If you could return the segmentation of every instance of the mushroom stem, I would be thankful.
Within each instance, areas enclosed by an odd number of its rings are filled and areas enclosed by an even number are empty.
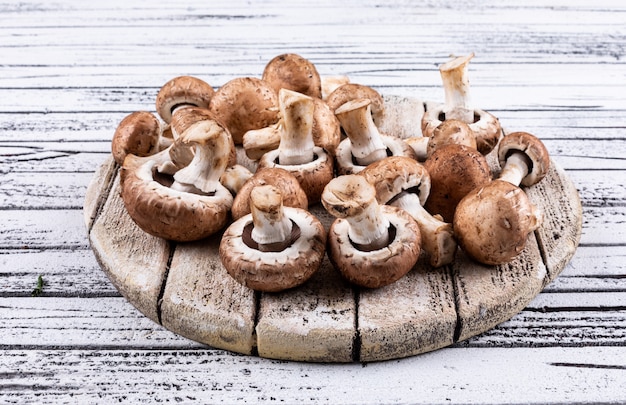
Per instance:
[[[313,124],[313,117],[315,106],[312,98],[303,94],[293,91],[285,89],[281,89],[279,93],[279,101],[280,111],[282,118],[282,127],[279,148],[279,164],[284,165],[295,165],[308,163],[314,160],[314,143],[312,134]]]
[[[202,120],[192,125],[180,136],[178,141],[195,147],[195,152],[193,158],[189,164],[175,173],[172,188],[182,191],[191,191],[195,188],[208,195],[216,192],[217,189],[223,187],[219,181],[228,164],[230,152],[232,146],[228,132],[215,121],[211,120]]]
[[[445,107],[444,111],[447,119],[453,118],[458,119],[468,124],[474,122],[474,110],[470,104],[469,80],[467,74],[467,67],[470,61],[474,56],[474,52],[469,55],[457,57],[441,65],[439,69],[443,84],[445,95]]]
[[[258,249],[262,251],[269,245],[282,243],[290,241],[293,225],[290,219],[284,214],[282,196],[278,189],[270,185],[254,187],[250,195],[251,200],[250,205],[253,222],[253,227],[251,233],[251,237],[258,245]]]
[[[387,148],[383,142],[380,132],[375,124],[371,114],[371,100],[367,99],[357,99],[348,101],[338,108],[335,113],[351,143],[352,154],[358,164],[364,166],[387,157]]]
[[[335,217],[346,219],[349,225],[348,236],[357,249],[364,251],[370,251],[377,250],[389,245],[390,241],[389,229],[390,224],[387,218],[381,214],[380,206],[377,201],[375,189],[363,176],[355,175],[346,175],[335,178],[328,183],[322,195],[322,202],[327,211]]]
[[[506,158],[506,162],[498,178],[508,182],[516,186],[520,186],[523,178],[527,176],[530,170],[528,157],[523,152],[515,151]]]
[[[439,267],[450,263],[453,261],[457,248],[457,243],[453,236],[452,224],[443,221],[427,212],[420,203],[419,195],[413,193],[403,192],[389,204],[404,210],[415,219],[419,227],[425,251],[429,253],[429,259],[432,266]]]

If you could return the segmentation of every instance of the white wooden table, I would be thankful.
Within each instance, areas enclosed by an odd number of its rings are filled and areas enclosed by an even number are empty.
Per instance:
[[[203,403],[470,403],[626,402],[626,65],[626,5],[618,1],[528,1],[516,6],[499,2],[444,1],[413,5],[408,2],[317,2],[315,8],[304,2],[250,2],[233,0],[221,2],[136,2],[112,0],[98,3],[62,0],[53,3],[25,2],[0,4],[0,403],[198,402]],[[363,364],[316,364],[270,360],[213,349],[180,337],[143,316],[117,292],[100,268],[88,244],[82,209],[87,184],[109,153],[111,136],[120,119],[134,110],[154,110],[154,98],[160,86],[173,77],[184,74],[199,76],[216,87],[237,76],[258,76],[273,55],[295,51],[314,62],[322,75],[345,74],[382,92],[439,101],[444,97],[437,66],[453,54],[477,53],[469,68],[474,103],[497,115],[506,128],[536,133],[579,189],[584,217],[580,247],[561,275],[517,315],[492,330],[451,347],[405,359]],[[40,275],[45,283],[40,296],[31,296]]]

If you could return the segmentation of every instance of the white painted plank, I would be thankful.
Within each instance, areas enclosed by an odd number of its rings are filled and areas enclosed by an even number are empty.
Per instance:
[[[61,250],[41,250],[19,249],[17,250],[0,250],[0,296],[30,296],[37,285],[38,276],[42,276],[45,284],[42,291],[42,296],[70,296],[74,297],[121,296],[115,288],[100,267],[95,258],[91,249]]]
[[[366,364],[322,365],[275,361],[228,355],[218,351],[192,350],[179,351],[163,350],[124,351],[106,350],[15,350],[0,363],[0,400],[7,402],[40,403],[42,392],[49,401],[78,403],[127,402],[137,403],[172,402],[230,403],[370,404],[391,403],[433,404],[454,403],[552,403],[575,402],[618,403],[626,401],[626,381],[624,377],[626,350],[622,347],[592,347],[588,348],[546,348],[512,349],[450,348],[403,360]],[[102,370],[116,370],[114,375]]]

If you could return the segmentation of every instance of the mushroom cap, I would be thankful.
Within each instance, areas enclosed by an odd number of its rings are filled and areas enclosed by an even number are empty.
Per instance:
[[[177,139],[187,131],[195,129],[202,130],[201,126],[203,122],[214,121],[224,128],[228,134],[229,142],[231,145],[228,160],[228,166],[234,166],[237,162],[237,154],[235,145],[232,137],[225,126],[221,123],[215,115],[205,108],[193,107],[175,111],[171,120],[170,126]],[[193,158],[194,154],[193,146],[190,146],[181,142],[174,142],[173,146],[170,150],[170,156],[174,164],[180,168],[187,166]]]
[[[485,157],[475,149],[462,145],[451,144],[436,150],[423,164],[430,176],[431,186],[430,194],[424,206],[429,213],[441,215],[445,222],[452,222],[457,204],[470,191],[491,181],[491,171]]]
[[[328,234],[327,253],[332,264],[351,283],[368,288],[377,288],[393,283],[408,273],[418,260],[421,250],[421,237],[418,225],[408,213],[396,207],[380,205],[381,213],[386,216],[391,225],[390,229],[393,234],[393,239],[389,245],[381,249],[365,252],[356,248],[348,237],[349,222],[343,218],[337,218],[332,223]]]
[[[214,195],[205,195],[195,194],[174,190],[168,187],[174,179],[157,172],[157,166],[169,160],[169,151],[165,150],[150,157],[141,158],[131,155],[126,158],[120,174],[123,178],[121,194],[124,204],[133,221],[144,231],[155,236],[174,241],[190,241],[202,239],[215,233],[225,226],[229,218],[233,198],[226,188],[219,188]]]
[[[492,114],[480,109],[474,109],[474,122],[467,123],[474,134],[476,141],[476,147],[484,156],[492,151],[497,145],[502,133],[502,130],[498,119]],[[446,121],[446,115],[444,111],[445,104],[429,103],[421,121],[422,131],[423,136],[431,137],[434,131],[442,122]]]
[[[263,71],[262,78],[265,81],[278,93],[281,88],[285,88],[291,90],[313,97],[322,98],[321,85],[321,78],[314,64],[300,55],[292,53],[287,53],[276,56],[268,62]]]
[[[366,166],[359,165],[354,158],[352,152],[352,146],[350,139],[346,138],[339,143],[336,152],[336,162],[338,175],[355,174],[363,170]],[[406,142],[402,139],[392,136],[381,134],[381,139],[383,143],[387,148],[387,156],[402,156],[417,160],[417,156],[413,148]]]
[[[260,129],[272,125],[278,121],[278,97],[276,91],[266,82],[260,79],[251,77],[238,77],[227,82],[216,91],[209,104],[209,109],[228,129],[237,145],[242,144],[244,134],[249,130]]]
[[[448,144],[458,144],[465,145],[473,149],[477,149],[476,137],[468,124],[462,121],[455,119],[447,119],[434,129],[427,145],[427,156],[429,156],[438,148]]]
[[[550,160],[549,153],[542,141],[535,136],[526,132],[513,132],[503,137],[500,142],[498,150],[498,159],[501,167],[504,167],[506,160],[511,153],[517,152],[521,152],[527,157],[530,164],[529,173],[522,180],[521,184],[527,186],[531,186],[535,184],[545,177],[550,165]]]
[[[455,234],[462,249],[475,260],[484,264],[495,265],[507,262],[513,259],[524,249],[528,235],[542,223],[542,216],[530,202],[525,192],[518,187],[505,181],[495,180],[494,181],[469,193],[458,204],[453,223]]]
[[[364,176],[369,183],[373,185],[376,191],[376,198],[380,204],[387,204],[392,200],[403,192],[411,192],[415,193],[419,196],[419,200],[422,206],[427,199],[430,191],[430,177],[426,169],[419,163],[413,159],[408,157],[389,157],[378,161],[369,165],[358,174]]]
[[[325,100],[333,113],[342,105],[351,100],[365,98],[371,100],[371,111],[372,117],[376,125],[380,125],[382,123],[385,112],[384,100],[382,96],[379,92],[368,86],[356,83],[346,83],[336,88]]]
[[[170,80],[162,86],[157,95],[156,100],[156,110],[161,118],[167,123],[171,122],[173,112],[178,106],[185,105],[207,108],[211,99],[215,95],[215,90],[206,82],[198,78],[191,76],[179,76]]]
[[[146,111],[138,111],[130,114],[123,118],[118,125],[114,134],[111,145],[111,149],[114,160],[119,164],[122,165],[127,154],[132,154],[142,157],[152,155],[158,151],[159,144],[159,140],[161,133],[161,126],[159,121],[155,115]]]
[[[262,252],[249,245],[243,235],[250,229],[253,215],[249,214],[232,223],[223,234],[219,250],[220,260],[227,271],[238,283],[255,290],[269,292],[275,292],[298,286],[305,282],[320,268],[325,252],[326,234],[324,228],[318,219],[307,211],[302,209],[291,207],[283,207],[285,215],[292,220],[295,228],[299,229],[300,235],[290,246],[280,252]]]
[[[281,192],[283,200],[283,205],[287,207],[294,207],[304,209],[308,209],[308,199],[297,178],[288,171],[278,167],[269,167],[258,169],[251,178],[247,180],[236,194],[231,211],[233,219],[236,220],[250,213],[250,194],[254,187],[264,185],[272,185],[278,188]]]
[[[313,148],[315,158],[312,162],[296,165],[280,165],[278,162],[279,149],[268,152],[262,156],[258,163],[257,171],[264,168],[276,167],[281,168],[289,172],[297,178],[308,199],[309,206],[319,202],[323,190],[326,185],[334,176],[334,162],[332,157],[323,149],[317,146]]]

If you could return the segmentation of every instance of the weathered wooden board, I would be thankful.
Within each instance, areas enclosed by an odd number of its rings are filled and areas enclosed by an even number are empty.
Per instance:
[[[360,291],[345,285],[326,257],[323,270],[303,286],[277,294],[259,294],[240,286],[229,277],[217,254],[219,234],[202,242],[172,244],[146,234],[137,228],[125,211],[119,195],[119,175],[110,190],[99,185],[118,170],[109,163],[107,168],[98,171],[87,197],[106,201],[101,211],[97,207],[103,204],[86,201],[87,210],[97,216],[90,232],[90,239],[96,255],[113,282],[140,311],[174,332],[212,346],[247,354],[256,353],[264,357],[316,362],[372,361],[404,357],[441,348],[483,333],[520,312],[565,266],[575,251],[581,236],[582,213],[578,192],[565,175],[555,164],[540,187],[531,188],[535,199],[539,200],[547,218],[543,228],[538,233],[541,246],[533,234],[529,235],[526,248],[513,262],[498,266],[478,265],[459,251],[455,262],[448,268],[432,269],[421,261],[408,276],[388,287],[372,291]],[[421,111],[421,102],[407,102],[405,98],[388,96],[385,103],[393,124],[383,124],[395,132],[410,131]],[[330,220],[320,208],[323,223],[328,227]],[[403,121],[397,118],[406,113],[412,117]],[[86,215],[87,224],[93,215]]]

